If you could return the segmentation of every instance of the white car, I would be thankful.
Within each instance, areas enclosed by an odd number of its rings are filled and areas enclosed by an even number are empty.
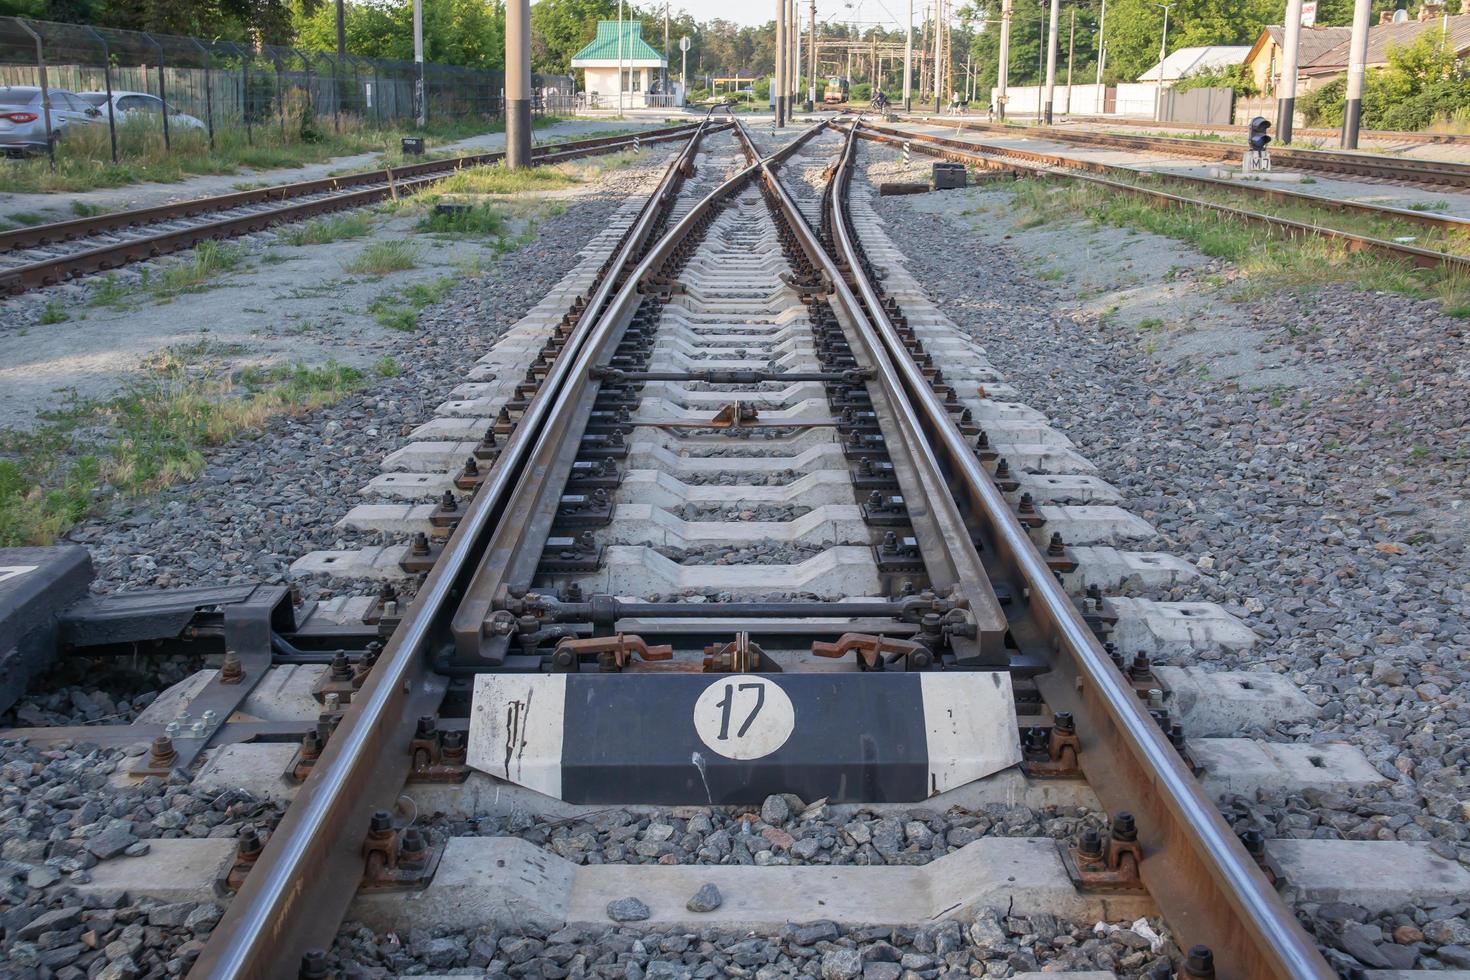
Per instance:
[[[118,121],[133,117],[157,117],[165,105],[164,100],[148,93],[116,90],[112,93],[112,105]],[[170,103],[168,109],[170,126],[197,129],[205,129],[205,123],[197,117],[180,111]],[[108,96],[106,92],[83,92],[78,94],[81,99],[100,109],[105,121]]]

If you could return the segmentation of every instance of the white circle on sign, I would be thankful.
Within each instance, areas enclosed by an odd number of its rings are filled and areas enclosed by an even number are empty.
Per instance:
[[[795,724],[795,710],[790,698],[777,684],[758,675],[740,674],[729,676],[710,684],[697,700],[693,712],[693,721],[696,732],[707,747],[721,756],[735,760],[750,760],[764,757],[780,749],[789,739]]]

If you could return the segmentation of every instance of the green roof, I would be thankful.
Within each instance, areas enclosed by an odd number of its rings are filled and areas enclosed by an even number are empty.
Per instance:
[[[618,32],[619,22],[615,20],[599,20],[596,37],[572,58],[573,66],[579,61],[616,61],[619,56]],[[664,56],[641,37],[642,22],[626,19],[622,23],[623,31],[622,56],[626,61],[649,60],[664,61]]]

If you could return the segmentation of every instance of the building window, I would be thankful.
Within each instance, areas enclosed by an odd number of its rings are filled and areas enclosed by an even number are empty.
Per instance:
[[[624,69],[624,73],[623,91],[638,92],[642,90],[642,75],[643,73],[641,69]]]

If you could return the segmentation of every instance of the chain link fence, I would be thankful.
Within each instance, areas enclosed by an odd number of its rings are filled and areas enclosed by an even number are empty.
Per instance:
[[[417,80],[415,63],[262,44],[256,45],[0,16],[0,86],[32,86],[75,93],[107,93],[111,99],[95,97],[101,111],[96,121],[108,124],[113,163],[119,161],[119,128],[143,125],[155,129],[167,145],[185,129],[199,130],[211,147],[226,134],[253,143],[260,139],[287,141],[310,137],[310,131],[412,124],[415,118]],[[504,73],[496,70],[479,70],[425,62],[422,69],[425,117],[431,122],[479,120],[488,123],[504,119]],[[534,114],[571,114],[576,108],[574,79],[568,75],[533,75]],[[162,99],[168,111],[145,99],[126,100],[124,93],[137,93]]]

